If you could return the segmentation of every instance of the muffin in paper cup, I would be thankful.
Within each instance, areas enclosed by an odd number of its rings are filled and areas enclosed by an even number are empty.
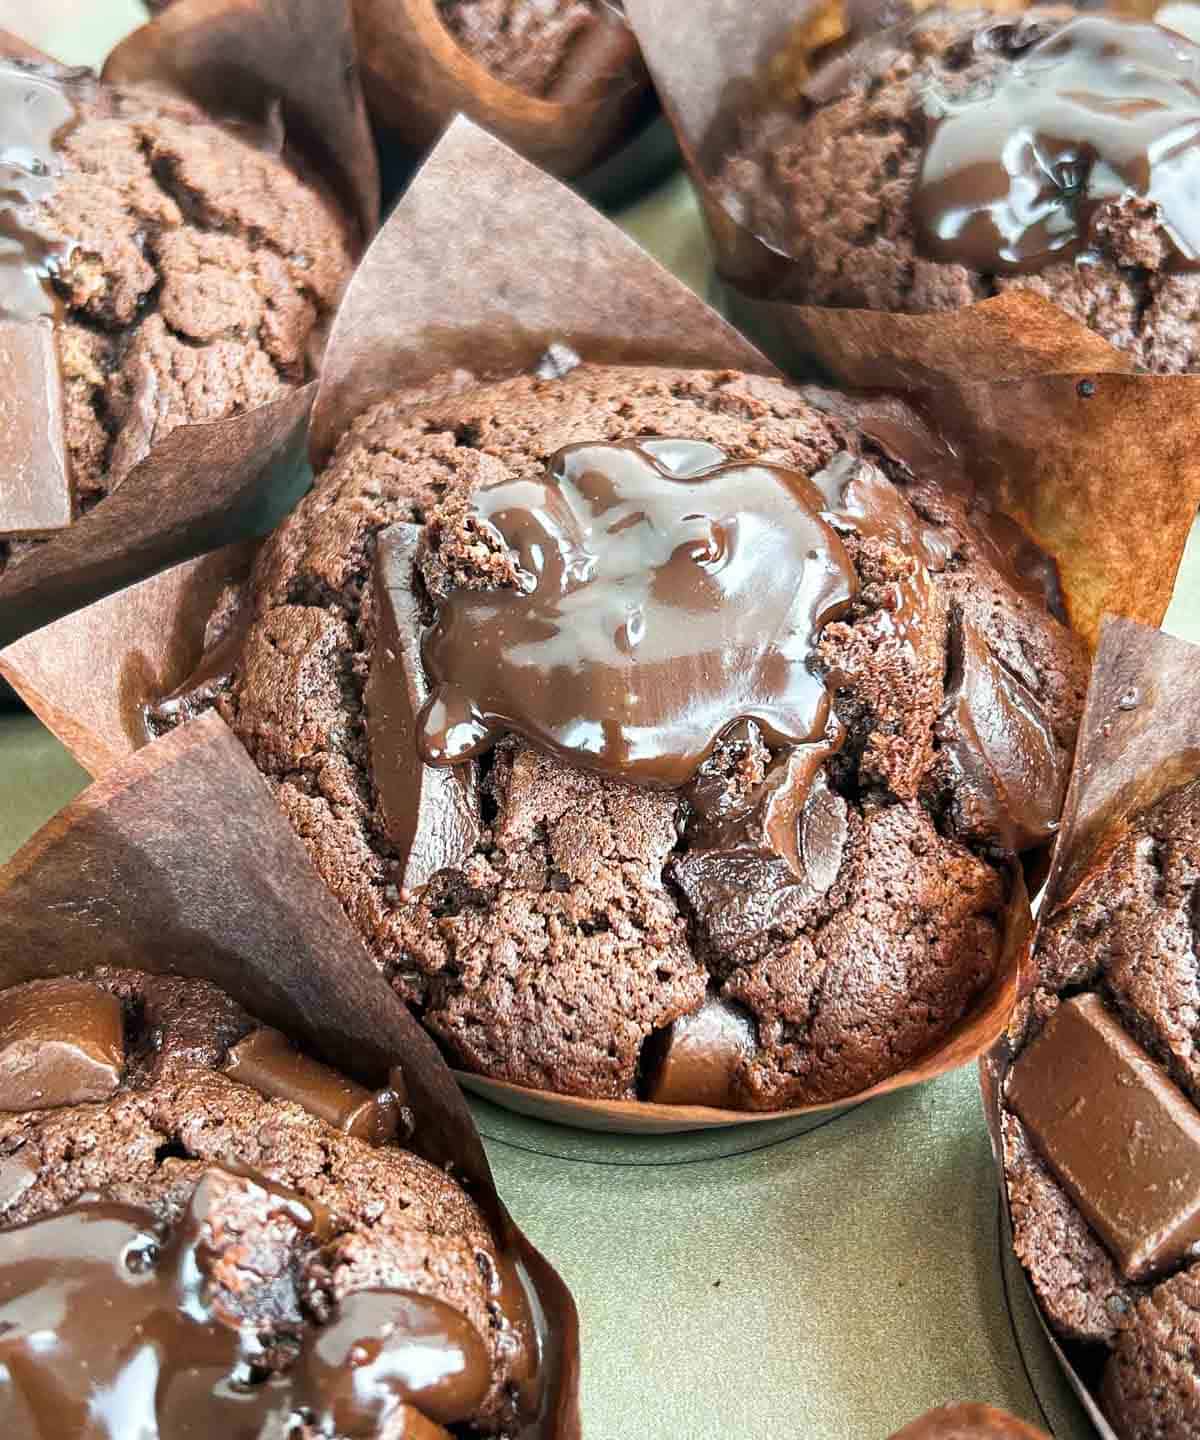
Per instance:
[[[214,705],[253,755],[378,964],[476,1090],[543,1116],[614,1129],[682,1129],[837,1107],[928,1078],[979,1056],[1004,1032],[1022,979],[1031,922],[1021,858],[1034,869],[1055,830],[1087,676],[1087,643],[1061,620],[1078,602],[1079,570],[1038,548],[1004,512],[1001,485],[961,488],[949,444],[901,398],[789,387],[750,344],[575,196],[463,120],[433,154],[353,280],[333,328],[311,433],[317,488],[261,548],[171,571],[8,648],[0,668],[78,756],[97,770]],[[543,605],[551,570],[584,617],[553,632],[591,635],[608,669],[563,657],[567,685],[535,669],[513,683],[509,656],[548,633],[517,602]],[[453,686],[500,679],[516,709],[465,754],[453,725],[428,723]],[[572,745],[562,705],[627,708],[609,747]],[[603,645],[632,652],[650,634],[659,666],[625,672]],[[688,569],[648,546],[683,525]],[[597,528],[607,492],[631,506],[626,524]],[[458,203],[466,175],[482,201],[473,223]],[[643,598],[631,609],[606,583],[615,575]],[[724,484],[737,487],[736,524],[719,507]],[[494,673],[447,673],[473,653]],[[692,512],[692,495],[715,495],[716,512]],[[702,614],[730,623],[714,645]],[[652,732],[638,754],[620,748],[627,736]],[[584,530],[554,507],[566,493]]]
[[[1043,903],[1028,982],[1007,1034],[981,1063],[981,1082],[1011,1241],[1057,1358],[1099,1432],[1110,1440],[1189,1436],[1200,1423],[1200,1389],[1188,1357],[1195,1268],[1190,1216],[1200,1207],[1200,1172],[1189,1168],[1192,1144],[1200,1144],[1187,999],[1194,958],[1191,947],[1197,798],[1200,787],[1200,735],[1193,696],[1198,652],[1194,646],[1131,622],[1111,618],[1104,627],[1089,690],[1072,777]]]
[[[1180,34],[1125,14],[1113,16],[1003,6],[977,9],[800,4],[775,0],[748,9],[729,0],[703,0],[681,32],[665,0],[631,0],[628,11],[695,183],[732,316],[791,374],[811,374],[815,366],[848,387],[901,389],[946,437],[971,472],[1003,487],[1003,506],[1064,566],[1088,567],[1090,584],[1075,583],[1071,621],[1094,642],[1105,610],[1159,624],[1200,494],[1200,472],[1190,440],[1196,416],[1189,338],[1197,333],[1185,297],[1197,283],[1175,223],[1132,180],[1115,200],[1103,184],[1111,154],[1082,141],[1074,170],[1055,171],[1066,132],[1045,115],[1028,123],[1029,144],[1013,149],[1014,195],[1027,157],[1045,159],[1045,194],[1031,182],[1025,221],[1043,223],[1054,264],[1039,265],[1040,250],[1019,245],[1018,201],[998,192],[990,207],[953,189],[1008,174],[988,149],[1006,114],[1019,129],[1028,96],[1043,95],[1048,108],[1078,89],[1080,115],[1100,116],[1113,86],[1135,97],[1156,86],[1153,106],[1108,106],[1108,114],[1169,116],[1189,92],[1198,49]],[[1015,258],[988,269],[928,251],[913,228],[928,209],[928,226],[983,242],[1009,224]],[[1138,573],[1106,580],[1107,557],[1124,545],[1142,550]],[[1091,480],[1071,491],[1061,481],[1079,446],[1092,450]],[[1143,498],[1156,519],[1130,531],[1126,496]]]
[[[14,1434],[84,1435],[97,1402],[168,1437],[208,1424],[227,1433],[373,1434],[436,1440],[463,1433],[578,1438],[578,1317],[565,1285],[510,1220],[460,1092],[433,1045],[382,981],[244,752],[217,716],[210,713],[113,769],[46,825],[0,872],[0,1271],[6,1317],[0,1410]],[[48,1316],[55,1316],[54,1385],[39,1381]],[[148,1330],[156,1337],[151,1353],[136,1342]]]
[[[1045,1440],[1044,1434],[1006,1413],[982,1404],[951,1404],[928,1412],[892,1436],[890,1440]]]
[[[552,174],[575,182],[593,202],[607,206],[623,205],[678,166],[678,151],[655,98],[646,69],[618,0],[379,0],[354,0],[354,15],[367,102],[379,136],[386,195],[398,193],[456,113],[464,113]],[[166,8],[162,0],[147,0],[153,10]]]
[[[7,37],[0,66],[9,180],[4,209],[9,240],[0,294],[0,326],[6,361],[2,406],[6,459],[0,494],[0,641],[6,642],[110,591],[269,524],[278,512],[278,493],[294,476],[330,316],[378,217],[378,176],[356,72],[349,12],[314,0],[186,0],[115,47],[98,81],[90,72],[59,67]]]

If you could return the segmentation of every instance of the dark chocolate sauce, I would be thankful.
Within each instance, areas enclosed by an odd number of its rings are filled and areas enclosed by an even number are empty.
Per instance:
[[[913,202],[920,246],[933,259],[964,264],[987,274],[1035,271],[1053,260],[1083,256],[1092,247],[1092,224],[1102,204],[1132,194],[1157,205],[1164,230],[1172,241],[1174,269],[1200,266],[1200,46],[1159,26],[1096,15],[1078,18],[1020,55],[984,91],[960,99],[932,91],[925,97],[929,129],[921,177]]]
[[[60,318],[61,306],[50,281],[71,250],[71,244],[50,232],[35,210],[52,192],[60,173],[57,151],[64,135],[78,122],[78,112],[71,90],[72,79],[60,76],[47,67],[34,67],[0,59],[0,319],[25,321]]]
[[[844,611],[856,590],[854,571],[837,533],[821,515],[824,499],[806,477],[778,466],[733,462],[704,442],[644,439],[637,443],[573,445],[554,456],[547,477],[506,481],[476,492],[477,515],[518,558],[519,589],[452,592],[425,637],[422,660],[435,688],[420,717],[419,746],[428,764],[459,764],[511,730],[578,765],[654,787],[680,787],[693,776],[724,730],[741,719],[753,719],[773,746],[788,747],[822,739],[831,720],[830,698],[812,663],[821,627]]]
[[[219,1198],[231,1182],[247,1191],[264,1224],[292,1226],[318,1244],[330,1234],[329,1216],[300,1197],[263,1179],[213,1170],[201,1178],[186,1214],[168,1237],[148,1209],[107,1202],[85,1202],[54,1216],[0,1232],[0,1434],[43,1440],[255,1440],[287,1432],[303,1415],[320,1436],[370,1436],[409,1405],[435,1423],[457,1423],[474,1415],[492,1380],[489,1358],[482,1339],[462,1316],[438,1300],[402,1292],[364,1291],[348,1295],[329,1324],[308,1326],[291,1370],[262,1379],[264,1356],[255,1330],[224,1311],[210,1273],[221,1223]]]

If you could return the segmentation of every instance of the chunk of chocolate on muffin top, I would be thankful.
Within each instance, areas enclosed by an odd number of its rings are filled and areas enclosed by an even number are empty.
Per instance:
[[[292,1437],[296,1440],[448,1440],[449,1435],[509,1433],[538,1410],[539,1359],[530,1306],[513,1259],[498,1250],[475,1203],[445,1173],[391,1143],[407,1112],[395,1085],[373,1093],[291,1048],[277,1032],[264,1030],[223,993],[205,982],[101,969],[86,976],[32,982],[0,993],[0,1432],[41,1440],[83,1440],[83,1436]]]
[[[1085,651],[994,541],[996,518],[891,460],[839,415],[833,396],[738,373],[582,366],[477,387],[413,408],[400,397],[380,403],[350,426],[314,491],[264,546],[237,617],[241,647],[147,713],[151,734],[214,702],[274,786],[279,802],[390,981],[459,1066],[521,1085],[585,1096],[763,1109],[841,1099],[886,1078],[936,1046],[990,984],[1004,945],[1013,855],[1053,836],[1085,686]]]
[[[1125,823],[1103,841],[1071,900],[1045,921],[1037,958],[1041,987],[1026,1005],[1020,1047],[1006,1081],[1002,1118],[1006,1172],[1016,1249],[1047,1318],[1064,1341],[1081,1347],[1080,1366],[1102,1376],[1100,1402],[1122,1440],[1181,1440],[1200,1431],[1200,1374],[1194,1360],[1200,1339],[1196,1303],[1200,1290],[1200,1092],[1195,1058],[1199,999],[1195,946],[1196,886],[1200,870],[1200,781],[1191,782]]]
[[[1157,24],[1047,5],[1020,15],[935,9],[869,38],[818,72],[793,103],[774,103],[739,117],[737,135],[720,160],[715,183],[730,213],[776,248],[797,259],[786,297],[808,304],[913,312],[949,310],[1015,288],[1036,291],[1152,371],[1180,373],[1200,368],[1200,210],[1194,202],[1200,164],[1194,117],[1200,98],[1200,45]]]
[[[326,322],[350,272],[358,237],[321,185],[286,162],[272,137],[219,125],[191,104],[147,88],[100,85],[89,72],[0,58],[0,337],[9,360],[4,411],[10,482],[0,488],[0,571],[113,492],[159,441],[182,424],[227,418],[277,397],[314,376]],[[63,417],[62,429],[44,424],[46,409]]]

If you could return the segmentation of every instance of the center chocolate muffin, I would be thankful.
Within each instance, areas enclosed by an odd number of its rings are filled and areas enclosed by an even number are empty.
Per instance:
[[[0,1429],[6,1436],[53,1440],[144,1435],[220,1440],[249,1435],[294,1440],[449,1440],[450,1435],[508,1434],[537,1409],[538,1350],[529,1303],[512,1260],[498,1251],[482,1215],[454,1179],[393,1143],[409,1121],[401,1085],[373,1093],[300,1053],[207,982],[102,969],[81,978],[35,981],[0,994]]]
[[[402,395],[377,405],[351,425],[313,491],[264,546],[245,594],[231,594],[210,623],[208,657],[194,678],[147,713],[152,735],[214,702],[254,759],[386,976],[461,1068],[569,1095],[771,1108],[845,1098],[894,1073],[938,1043],[991,982],[1001,952],[1014,853],[1044,844],[1055,828],[1085,684],[1085,648],[1048,610],[1044,591],[1014,565],[1013,529],[886,456],[853,427],[838,396],[747,374],[578,365],[555,378],[521,377],[413,406]]]
[[[158,442],[181,425],[227,418],[274,399],[314,376],[327,320],[349,275],[357,242],[353,229],[318,183],[297,173],[281,155],[279,141],[217,124],[194,106],[146,87],[101,86],[88,72],[0,59],[0,323],[52,324],[65,412],[65,465],[48,468],[33,496],[25,496],[17,476],[0,494],[0,570],[115,491]],[[7,384],[19,384],[20,369],[10,369]],[[17,421],[22,399],[9,397]]]
[[[793,102],[770,103],[745,115],[714,176],[721,199],[736,218],[797,263],[784,297],[805,304],[911,312],[948,311],[1017,287],[1043,295],[1151,371],[1178,373],[1200,369],[1200,213],[1195,202],[1200,156],[1193,120],[1200,97],[1200,47],[1171,30],[1103,15],[1036,7],[1021,16],[935,10],[876,35],[821,69]]]
[[[1008,1075],[1002,1119],[1005,1167],[1017,1255],[1025,1266],[1042,1309],[1083,1373],[1100,1376],[1101,1404],[1122,1440],[1183,1440],[1200,1432],[1200,1269],[1200,1063],[1196,1057],[1200,992],[1196,946],[1200,868],[1200,780],[1164,797],[1104,840],[1068,905],[1050,918],[1043,931],[1037,959],[1041,986],[1027,1003],[1016,1058]]]

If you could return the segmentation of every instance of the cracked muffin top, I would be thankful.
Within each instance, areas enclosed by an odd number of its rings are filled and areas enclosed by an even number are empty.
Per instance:
[[[155,444],[180,425],[226,418],[269,401],[314,376],[327,320],[351,271],[356,233],[319,184],[300,175],[265,137],[215,123],[191,104],[142,87],[101,86],[88,73],[0,60],[0,163],[6,185],[0,208],[0,321],[53,321],[65,414],[66,461],[60,521],[67,523],[114,491]],[[36,542],[35,531],[53,528],[6,517],[0,507],[0,571]]]
[[[1018,1052],[1007,1078],[1002,1116],[1003,1149],[1016,1253],[1027,1270],[1041,1307],[1082,1373],[1098,1377],[1101,1405],[1122,1440],[1182,1440],[1200,1429],[1200,1267],[1195,1262],[1200,1229],[1200,1075],[1196,1055],[1200,987],[1197,974],[1197,883],[1200,878],[1200,780],[1171,793],[1106,837],[1068,902],[1046,921],[1037,952],[1038,987],[1020,1018]]]
[[[937,1044],[988,986],[1002,951],[1013,853],[1043,844],[1055,829],[1086,679],[1085,647],[1054,615],[1001,522],[881,453],[846,418],[840,397],[742,373],[576,365],[483,386],[460,374],[455,394],[420,405],[385,399],[351,425],[313,491],[265,544],[246,591],[229,594],[209,623],[209,651],[193,679],[147,711],[152,735],[214,703],[248,749],[386,976],[459,1066],[511,1082],[574,1095],[769,1108],[844,1098],[896,1072]]]
[[[448,1440],[451,1435],[510,1433],[537,1408],[538,1354],[529,1303],[512,1259],[497,1249],[481,1212],[451,1177],[395,1144],[411,1123],[398,1070],[389,1087],[373,1093],[298,1052],[208,982],[101,969],[84,977],[37,981],[0,993],[0,1411],[4,1433],[48,1440],[139,1434],[219,1440],[249,1434],[281,1440]]]
[[[1192,198],[1200,151],[1189,124],[1200,96],[1200,48],[1172,30],[1098,14],[1078,15],[1064,7],[1035,8],[1019,17],[986,11],[932,11],[868,39],[821,69],[793,103],[771,105],[740,117],[736,136],[719,163],[715,185],[728,209],[768,243],[799,260],[786,297],[807,304],[912,312],[946,311],[1019,287],[1048,298],[1152,372],[1182,373],[1200,368],[1200,221]]]

